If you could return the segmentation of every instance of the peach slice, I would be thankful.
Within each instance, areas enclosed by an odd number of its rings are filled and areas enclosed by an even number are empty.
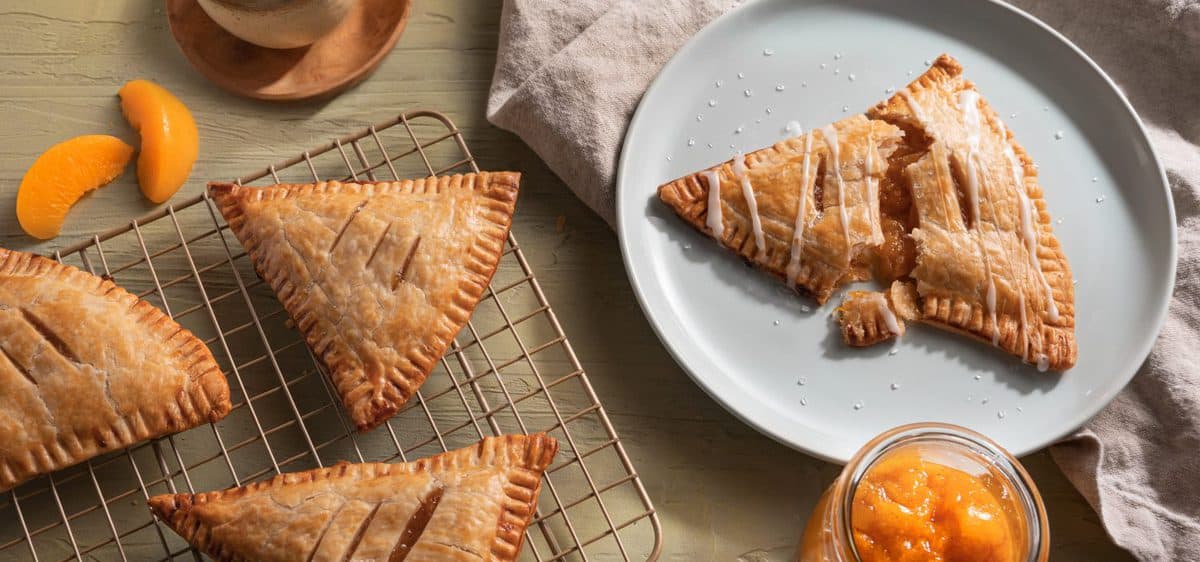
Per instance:
[[[198,131],[191,113],[179,99],[161,86],[146,80],[134,80],[125,84],[119,91],[122,111],[129,122],[141,135],[141,145],[137,165],[137,174],[140,187],[145,197],[155,203],[165,202],[179,190],[186,180],[198,156]]]
[[[24,231],[35,238],[46,240],[58,235],[70,208],[87,193],[109,183],[123,172],[134,151],[132,147],[116,137],[105,135],[86,135],[73,138],[55,145],[40,155],[23,177],[17,195],[16,210],[19,223]]]

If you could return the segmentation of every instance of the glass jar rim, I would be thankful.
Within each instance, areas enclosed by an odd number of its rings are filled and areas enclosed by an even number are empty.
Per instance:
[[[889,452],[909,444],[933,441],[955,445],[976,454],[993,466],[1011,483],[1018,496],[1017,502],[1028,521],[1027,530],[1028,550],[1025,562],[1043,562],[1048,559],[1049,539],[1048,521],[1043,501],[1032,478],[1017,459],[991,439],[975,431],[957,425],[935,422],[920,422],[896,427],[880,434],[861,447],[845,466],[832,491],[831,506],[835,512],[834,533],[856,562],[861,560],[852,533],[853,498],[859,484],[876,461]]]

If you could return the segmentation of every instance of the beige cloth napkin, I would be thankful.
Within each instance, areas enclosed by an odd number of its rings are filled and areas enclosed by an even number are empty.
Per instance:
[[[614,226],[615,208],[614,178],[625,129],[648,83],[692,34],[740,0],[504,0],[497,61],[488,102],[487,117],[494,125],[517,133],[586,204]]]
[[[1052,454],[1064,472],[1096,509],[1114,541],[1143,560],[1200,560],[1200,353],[1195,350],[1200,341],[1200,110],[1200,0],[1014,0],[1022,7],[1071,38],[1115,78],[1145,120],[1153,143],[1168,171],[1178,216],[1180,256],[1176,290],[1167,323],[1151,355],[1129,387],[1074,436],[1052,447]],[[614,224],[614,175],[625,128],[643,92],[660,68],[688,38],[712,19],[740,2],[729,0],[505,0],[497,65],[486,112],[491,123],[520,135],[588,206]]]

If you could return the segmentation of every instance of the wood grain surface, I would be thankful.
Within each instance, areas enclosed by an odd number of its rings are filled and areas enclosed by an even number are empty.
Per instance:
[[[88,133],[111,133],[133,142],[137,138],[120,115],[115,92],[129,78],[151,78],[179,95],[192,108],[201,130],[200,159],[177,200],[199,193],[206,179],[229,179],[407,109],[434,108],[450,115],[485,168],[519,170],[525,174],[514,230],[650,493],[664,524],[664,560],[786,560],[792,553],[802,525],[820,493],[836,475],[839,468],[786,448],[743,425],[710,399],[672,362],[647,324],[629,288],[614,233],[580,203],[517,137],[488,125],[483,112],[495,58],[500,10],[499,0],[416,0],[405,35],[372,77],[334,99],[294,104],[274,104],[233,97],[194,71],[172,42],[161,2],[142,0],[71,1],[67,0],[0,0],[0,199],[0,246],[47,253],[151,211],[138,191],[132,167],[113,184],[89,195],[70,213],[61,238],[40,244],[22,234],[13,211],[19,178],[42,150],[68,137]],[[1042,490],[1051,518],[1053,561],[1130,559],[1110,542],[1090,507],[1063,477],[1045,452],[1024,459]]]

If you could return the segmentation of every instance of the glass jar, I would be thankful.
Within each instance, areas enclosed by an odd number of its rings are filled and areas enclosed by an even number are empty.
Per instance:
[[[1049,533],[1044,505],[1035,484],[1017,460],[993,441],[976,432],[958,426],[935,423],[920,423],[893,428],[871,440],[857,452],[819,501],[806,526],[797,556],[799,562],[876,562],[891,559],[878,554],[887,547],[894,556],[896,549],[939,548],[951,542],[939,542],[937,531],[957,535],[953,543],[959,554],[979,555],[982,559],[1018,562],[1044,562],[1048,559]],[[918,509],[909,500],[923,500]],[[988,553],[975,552],[971,549],[986,549]]]

